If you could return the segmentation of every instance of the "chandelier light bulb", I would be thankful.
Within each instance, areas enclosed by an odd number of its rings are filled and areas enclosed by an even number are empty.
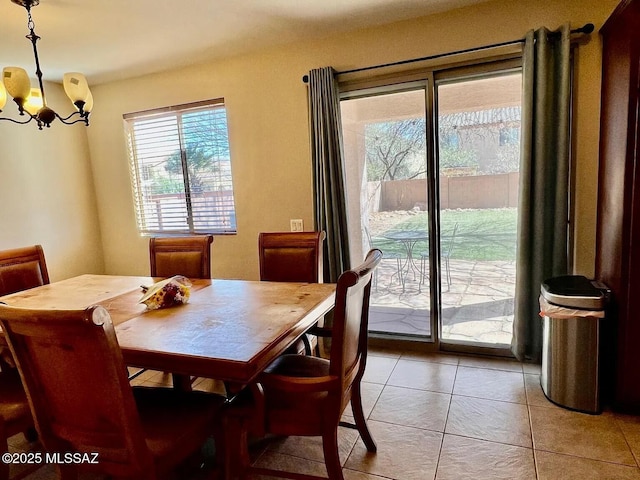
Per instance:
[[[0,110],[1,112],[6,103],[7,97],[7,93],[3,82],[0,82]]]
[[[44,105],[41,92],[39,88],[31,88],[30,93],[26,99],[25,104],[24,102],[23,107],[30,115],[36,115],[37,113]]]

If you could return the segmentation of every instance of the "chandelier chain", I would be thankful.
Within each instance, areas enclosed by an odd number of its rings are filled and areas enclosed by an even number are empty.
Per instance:
[[[27,26],[29,30],[33,33],[33,31],[35,27],[35,23],[32,17],[31,11],[30,7],[24,7],[27,9],[28,17],[28,21]]]
[[[28,27],[30,31],[29,35],[26,36],[32,43],[36,69],[35,73],[37,77],[40,89],[43,106],[45,107],[47,106],[45,93],[43,81],[43,74],[41,70],[38,52],[37,49],[37,42],[40,38],[35,32],[35,23],[32,18],[30,6],[27,6],[28,20]]]

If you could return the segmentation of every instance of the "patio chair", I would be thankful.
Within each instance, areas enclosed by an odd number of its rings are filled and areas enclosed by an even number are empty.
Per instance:
[[[445,247],[441,253],[441,261],[444,260],[446,276],[448,288],[451,286],[451,282],[450,259],[454,245],[455,239],[459,224],[456,222],[453,229],[450,237]]]
[[[383,252],[383,256],[384,260],[395,260],[396,266],[396,272],[390,276],[390,283],[394,282],[392,277],[396,276],[400,285],[402,286],[402,290],[404,293],[405,289],[404,277],[402,274],[402,266],[405,258],[399,253],[390,251],[386,248],[389,244],[390,241],[383,238],[376,237],[372,237],[368,228],[364,228],[364,232],[366,236],[369,249],[378,249]],[[377,268],[374,272],[373,277],[372,284],[374,291],[378,292],[378,277],[380,273]]]
[[[185,392],[164,388],[131,387],[126,376],[123,358],[109,314],[105,308],[96,305],[83,310],[38,310],[0,305],[0,323],[10,346],[24,385],[40,439],[46,451],[86,454],[90,460],[94,451],[98,453],[97,463],[58,464],[60,479],[76,479],[79,469],[114,477],[141,480],[154,480],[170,472],[183,461],[197,453],[209,436],[221,432],[220,418],[224,397],[203,392]]]
[[[252,398],[242,397],[238,406],[231,405],[226,420],[228,440],[224,445],[235,445],[240,438],[244,449],[240,452],[225,451],[225,467],[238,463],[238,459],[231,457],[237,454],[246,467],[248,460],[246,430],[253,427],[257,433],[291,436],[322,436],[324,457],[329,480],[343,480],[337,440],[338,426],[341,425],[357,429],[368,451],[375,452],[377,448],[366,423],[362,405],[361,383],[367,360],[368,315],[372,276],[382,257],[382,251],[374,249],[369,252],[361,265],[342,274],[337,281],[332,341],[329,359],[297,355],[284,355],[275,360],[258,378],[257,383],[252,386]],[[245,473],[290,478],[316,480],[320,477],[252,467]],[[343,412],[350,402],[355,424],[343,424],[340,420]],[[250,419],[243,418],[239,411],[247,415]]]
[[[445,277],[447,284],[447,291],[449,290],[451,283],[450,262],[450,258],[459,224],[456,222],[452,231],[451,235],[443,247],[440,254],[441,264],[444,263],[445,271]],[[428,276],[429,258],[429,251],[424,251],[420,253],[421,261],[421,274],[420,285],[424,284],[425,280]]]

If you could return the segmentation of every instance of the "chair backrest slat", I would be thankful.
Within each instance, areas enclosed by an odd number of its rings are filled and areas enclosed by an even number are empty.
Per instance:
[[[207,279],[211,278],[211,270],[210,251],[213,240],[213,235],[200,235],[184,237],[151,237],[149,243],[151,277],[170,277],[176,275],[182,275],[189,278],[198,278]]]

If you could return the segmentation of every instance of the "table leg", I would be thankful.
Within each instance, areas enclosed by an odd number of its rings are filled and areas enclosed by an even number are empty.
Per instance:
[[[406,259],[399,268],[399,275],[402,286],[402,292],[405,293],[406,282],[410,273],[413,273],[415,281],[417,273],[418,277],[421,275],[421,269],[417,266],[413,257],[413,251],[418,240],[402,240],[402,244],[405,249],[406,255]],[[420,292],[420,284],[418,290]]]
[[[181,391],[188,392],[192,391],[191,377],[188,375],[177,374],[173,373],[172,375],[173,385],[173,389]]]
[[[220,450],[216,447],[217,451],[222,451],[224,466],[224,476],[225,480],[235,480],[243,477],[250,464],[250,459],[248,449],[248,427],[249,421],[241,415],[226,415],[223,421],[224,435],[224,444]]]

